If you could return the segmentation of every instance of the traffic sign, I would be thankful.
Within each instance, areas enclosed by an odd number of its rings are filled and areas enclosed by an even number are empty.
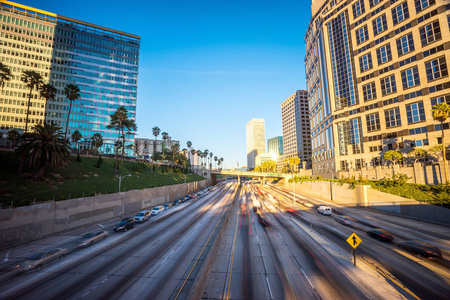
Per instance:
[[[349,243],[355,250],[358,247],[362,240],[353,232],[346,241],[347,241],[348,245]]]

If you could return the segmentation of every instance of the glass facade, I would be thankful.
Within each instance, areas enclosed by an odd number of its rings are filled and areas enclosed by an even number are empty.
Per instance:
[[[114,143],[119,137],[117,131],[106,128],[110,121],[110,116],[122,105],[128,110],[128,118],[136,119],[137,86],[140,37],[50,13],[45,14],[32,8],[20,5],[9,5],[2,3],[0,12],[2,56],[1,61],[11,68],[14,78],[7,85],[1,95],[0,104],[1,112],[15,110],[15,115],[7,119],[3,112],[0,122],[2,129],[7,131],[11,128],[24,129],[24,120],[26,116],[23,107],[28,99],[28,91],[19,79],[24,70],[38,71],[44,78],[44,83],[50,83],[57,88],[56,97],[47,102],[39,97],[37,92],[33,92],[30,114],[30,126],[44,122],[44,118],[49,122],[65,128],[69,111],[69,102],[64,93],[64,88],[69,84],[77,85],[80,90],[80,98],[72,102],[68,127],[68,137],[75,130],[80,131],[83,138],[80,144],[81,148],[90,148],[92,135],[99,132],[105,141],[99,152],[114,154]],[[126,134],[126,146],[134,144],[134,131]],[[126,147],[126,153],[132,156],[132,150]]]

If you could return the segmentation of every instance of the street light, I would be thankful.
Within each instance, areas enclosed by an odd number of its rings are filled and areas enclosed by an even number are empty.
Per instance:
[[[129,175],[121,176],[119,174],[119,192],[120,194],[121,186],[121,180],[126,177],[131,176],[130,173]]]

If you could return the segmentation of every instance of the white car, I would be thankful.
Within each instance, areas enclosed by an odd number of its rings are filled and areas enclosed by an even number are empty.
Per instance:
[[[150,211],[143,211],[139,212],[134,218],[136,222],[141,223],[149,219],[150,217],[150,213],[151,215]]]
[[[317,209],[318,213],[325,215],[329,215],[328,216],[332,214],[332,212],[331,208],[323,205],[320,205]]]
[[[156,206],[156,208],[155,206],[151,212],[151,216],[155,216],[161,212],[164,211],[164,207],[162,206]]]

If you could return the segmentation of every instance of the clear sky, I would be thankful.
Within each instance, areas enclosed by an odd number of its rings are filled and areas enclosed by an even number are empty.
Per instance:
[[[181,143],[181,148],[185,148],[188,140],[192,142],[193,148],[213,152],[214,156],[223,157],[226,168],[246,165],[246,124],[253,118],[264,118],[266,127],[266,139],[282,135],[281,118],[281,103],[297,90],[306,88],[304,61],[304,36],[311,17],[310,0],[262,1],[190,1],[152,0],[147,1],[89,0],[68,1],[60,0],[17,0],[16,2],[65,16],[141,36],[137,105],[138,138],[154,138],[150,128],[157,126]]]

